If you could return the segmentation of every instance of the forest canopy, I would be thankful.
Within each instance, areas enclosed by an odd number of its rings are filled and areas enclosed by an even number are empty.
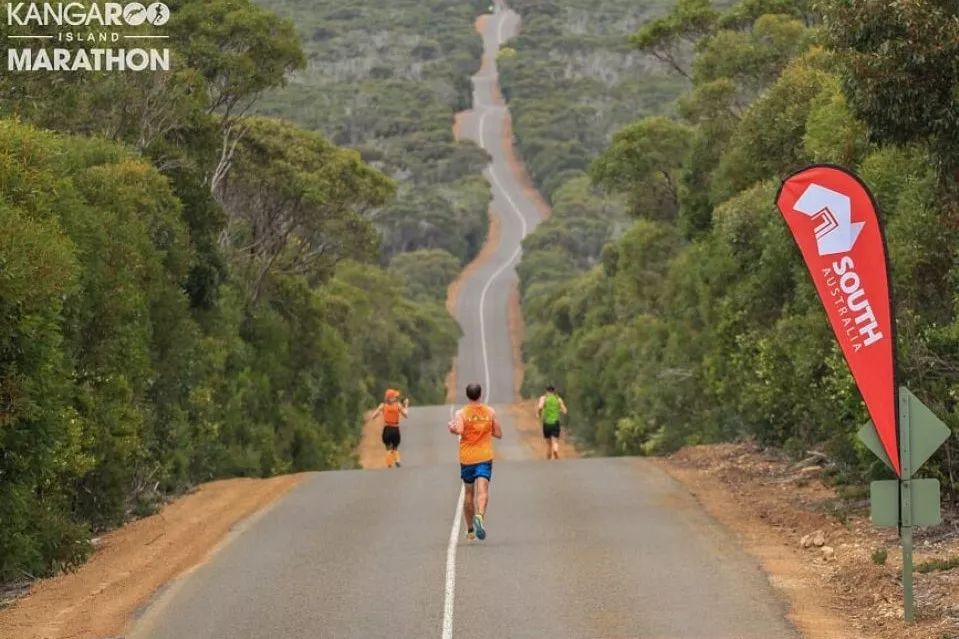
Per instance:
[[[334,143],[359,150],[364,159],[396,181],[398,192],[394,202],[376,213],[375,224],[382,233],[382,259],[385,264],[402,252],[443,249],[464,265],[477,254],[487,234],[489,187],[480,174],[490,158],[473,142],[453,140],[453,113],[472,107],[472,74],[478,71],[483,42],[472,26],[477,15],[487,10],[489,2],[477,0],[378,0],[347,5],[335,0],[258,0],[259,4],[295,21],[308,60],[305,68],[296,72],[286,86],[269,92],[258,108],[259,113],[285,118],[307,128],[323,132]]]
[[[527,240],[521,273],[526,321],[527,392],[534,393],[549,380],[566,393],[573,428],[581,441],[605,453],[638,454],[667,452],[684,445],[748,437],[798,453],[815,445],[836,460],[839,478],[856,479],[880,475],[885,469],[854,437],[867,416],[805,268],[772,201],[780,181],[791,172],[813,162],[837,163],[855,169],[875,192],[888,237],[897,320],[900,379],[955,430],[959,432],[959,310],[954,292],[959,281],[959,159],[959,8],[934,2],[746,0],[722,7],[703,0],[679,0],[673,8],[634,29],[627,42],[638,52],[668,68],[686,87],[673,106],[645,113],[639,108],[587,165],[590,182],[555,171],[537,176],[553,199],[556,216]],[[591,218],[601,197],[622,197],[631,220],[624,232],[599,248],[569,242],[585,235],[572,225]],[[562,34],[581,12],[579,2],[554,2],[535,19],[543,32]],[[955,495],[959,452],[952,437],[927,468]],[[544,82],[536,95],[516,85],[513,99],[551,104],[564,101],[563,82]],[[586,117],[579,138],[602,133],[602,123]],[[521,141],[535,135],[535,127],[519,119],[516,134]],[[515,42],[516,59],[523,59],[531,40]],[[577,214],[566,212],[575,193]],[[579,256],[597,254],[595,266]]]
[[[439,402],[459,331],[443,304],[445,285],[482,233],[425,263],[385,269],[389,257],[414,245],[398,247],[380,219],[405,200],[401,224],[413,226],[439,213],[410,206],[395,167],[376,160],[375,148],[351,149],[336,146],[356,140],[255,113],[265,93],[283,88],[293,72],[310,63],[293,22],[247,0],[174,0],[168,29],[176,58],[170,73],[66,73],[53,82],[43,74],[0,75],[0,243],[0,582],[44,575],[79,562],[89,550],[90,535],[156,509],[166,497],[213,478],[353,467],[363,411],[373,407],[386,386],[400,388],[416,403]],[[445,176],[433,198],[456,192],[455,202],[484,218],[488,193],[465,175],[485,157],[478,149],[437,141],[446,162],[421,159]],[[422,115],[423,122],[449,129],[455,104],[449,101]],[[454,78],[462,69],[440,61],[435,73]],[[459,65],[478,64],[474,49],[464,48]],[[415,94],[397,101],[415,115]],[[2,36],[20,28],[2,25]]]

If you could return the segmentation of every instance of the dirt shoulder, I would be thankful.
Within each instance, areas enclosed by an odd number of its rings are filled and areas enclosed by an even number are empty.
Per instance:
[[[371,419],[372,411],[368,411],[364,416],[364,423],[359,444],[356,451],[360,465],[364,469],[386,469],[386,464],[384,448],[382,442],[382,432],[384,423],[382,417]]]
[[[306,477],[301,474],[265,479],[233,479],[204,484],[196,491],[169,504],[156,515],[136,521],[103,536],[90,560],[71,573],[39,581],[30,588],[27,594],[8,607],[0,610],[0,635],[6,639],[99,639],[121,635],[139,607],[147,603],[159,587],[209,558],[233,526],[272,503]]]
[[[895,530],[874,528],[868,520],[868,505],[863,494],[846,489],[845,497],[823,481],[821,463],[792,464],[779,453],[746,444],[689,447],[656,462],[691,491],[710,514],[738,535],[746,551],[758,559],[772,584],[788,605],[789,617],[805,639],[954,639],[959,637],[959,568],[916,575],[917,623],[910,627],[902,621],[901,555]],[[959,519],[917,534],[915,563],[959,557]],[[877,563],[884,551],[887,557],[884,564]]]

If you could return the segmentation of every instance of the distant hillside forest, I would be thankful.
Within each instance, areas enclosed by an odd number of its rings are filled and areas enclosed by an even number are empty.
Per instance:
[[[576,435],[599,451],[630,454],[667,452],[683,445],[748,437],[798,453],[819,446],[834,460],[837,477],[857,480],[882,474],[885,469],[854,437],[867,416],[805,268],[772,201],[782,177],[810,162],[832,162],[856,169],[876,194],[888,236],[898,325],[901,380],[955,430],[959,431],[959,142],[959,8],[938,2],[747,0],[719,9],[705,0],[684,0],[649,23],[637,24],[632,3],[566,0],[514,0],[528,28],[512,46],[504,71],[521,149],[558,215],[529,238],[520,270],[526,321],[527,392],[534,393],[549,379],[566,394]],[[589,161],[577,155],[607,134],[612,112],[601,84],[630,74],[651,78],[653,93],[681,88],[682,94],[669,106],[629,97],[635,113]],[[622,234],[599,248],[590,238],[611,234],[600,211],[603,197],[622,198],[631,222]],[[954,436],[926,468],[956,495],[959,446]],[[599,19],[629,27],[614,50],[594,33]],[[664,81],[657,69],[669,69],[675,83]],[[627,63],[629,50],[647,61]]]
[[[282,17],[248,0],[172,0],[169,32],[175,59],[170,73],[7,74],[0,76],[0,367],[0,582],[48,574],[83,560],[92,534],[153,510],[169,495],[212,478],[352,467],[362,411],[375,405],[387,385],[401,388],[416,404],[440,401],[459,330],[442,305],[446,285],[483,240],[488,191],[475,175],[487,159],[479,149],[451,141],[452,113],[466,100],[465,78],[480,64],[471,3],[366,3],[369,36],[349,31],[365,19],[341,3],[283,3],[323,15],[328,33],[318,26],[301,42],[302,16]],[[292,72],[300,73],[290,95],[316,107],[309,118],[272,119]],[[341,73],[339,85],[304,86],[326,60]],[[311,48],[320,42],[339,42],[336,55]],[[0,24],[0,37],[22,33]],[[369,70],[362,81],[348,70]]]
[[[373,221],[382,232],[383,264],[389,264],[398,254],[428,250],[422,257],[434,267],[464,265],[477,254],[487,234],[489,189],[481,174],[488,161],[487,153],[471,142],[454,142],[452,128],[454,113],[471,107],[472,91],[471,77],[479,68],[483,42],[473,27],[474,19],[490,5],[484,0],[372,0],[347,4],[337,0],[257,0],[259,4],[293,21],[302,39],[307,63],[284,88],[271,91],[257,108],[260,113],[286,118],[306,128],[322,132],[336,144],[358,149],[364,160],[393,178],[399,188],[395,200],[376,214]],[[403,257],[391,268],[403,271],[414,265],[413,257]]]

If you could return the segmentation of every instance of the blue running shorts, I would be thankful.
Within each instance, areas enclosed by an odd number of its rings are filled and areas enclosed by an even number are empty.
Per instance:
[[[474,464],[461,464],[461,477],[464,483],[469,484],[473,484],[478,477],[482,477],[490,481],[492,474],[492,460],[486,461]]]

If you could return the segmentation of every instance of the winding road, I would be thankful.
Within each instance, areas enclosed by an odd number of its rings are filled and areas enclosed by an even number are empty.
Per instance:
[[[467,543],[460,528],[461,489],[456,462],[456,440],[445,430],[452,406],[414,407],[403,429],[403,469],[315,473],[271,507],[238,527],[209,560],[165,588],[141,614],[127,639],[495,638],[638,637],[645,639],[795,639],[799,637],[785,619],[785,610],[754,561],[740,550],[728,532],[703,513],[693,497],[650,462],[631,458],[548,461],[532,459],[505,409],[501,409],[505,430],[494,471],[486,541]],[[483,24],[487,62],[474,79],[476,107],[464,123],[464,133],[488,150],[493,160],[486,173],[494,192],[493,210],[501,222],[500,241],[493,256],[463,283],[457,311],[464,333],[459,346],[457,380],[483,382],[488,401],[498,405],[512,402],[514,365],[507,324],[507,304],[515,279],[521,239],[540,220],[536,209],[506,160],[505,107],[497,98],[495,56],[500,44],[518,30],[518,16],[501,5]]]

